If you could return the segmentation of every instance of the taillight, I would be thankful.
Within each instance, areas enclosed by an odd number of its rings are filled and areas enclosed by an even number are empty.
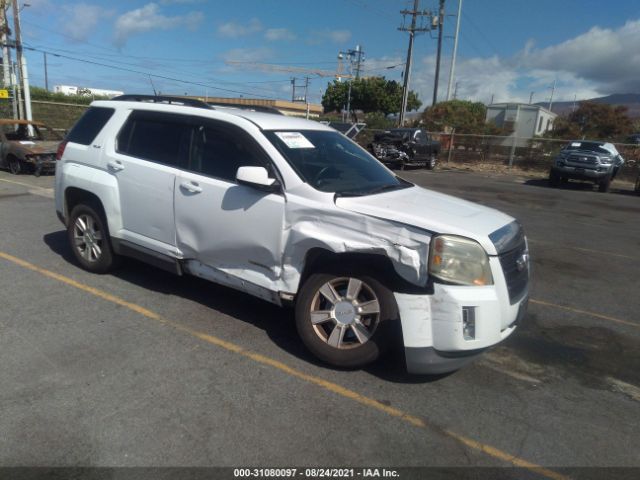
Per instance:
[[[63,154],[65,149],[68,142],[66,141],[64,141],[59,144],[56,154],[56,160],[61,160]]]

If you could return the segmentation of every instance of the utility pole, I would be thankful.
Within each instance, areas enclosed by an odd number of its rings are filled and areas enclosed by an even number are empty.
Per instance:
[[[8,44],[8,36],[10,32],[7,19],[7,0],[0,0],[0,41],[2,44],[3,77],[3,88],[8,89],[11,84],[11,61],[10,52]]]
[[[29,84],[27,71],[26,60],[23,55],[23,49],[21,35],[19,10],[17,0],[12,0],[13,11],[14,15],[14,26],[17,58],[22,84],[24,100],[24,115],[27,120],[32,120],[31,104]]]
[[[410,28],[400,27],[397,30],[409,32],[409,44],[407,54],[407,58],[404,71],[403,92],[401,108],[399,118],[399,127],[404,124],[407,107],[412,59],[412,54],[414,39],[416,32],[423,32],[429,29],[416,27],[416,20],[417,16],[424,16],[428,14],[427,12],[422,12],[418,11],[419,5],[419,0],[414,0],[413,10],[410,11],[406,10],[399,12],[404,15],[411,15],[412,19]]]
[[[533,90],[530,94],[529,103],[531,106],[533,98],[535,92]]]
[[[551,88],[551,92],[548,109],[550,112],[552,107],[553,102],[553,98],[556,87],[556,80],[555,78]]]
[[[438,25],[438,41],[437,50],[436,65],[433,96],[432,106],[435,106],[437,102],[438,91],[439,75],[440,71],[441,55],[443,35],[443,28],[445,11],[444,7],[445,3],[445,0],[439,0]]]
[[[355,52],[355,62],[356,66],[355,73],[355,78],[358,79],[360,75],[361,65],[361,64],[364,60],[364,53],[361,49],[361,45],[356,45]]]
[[[458,0],[458,10],[456,22],[456,27],[454,39],[454,43],[451,63],[449,76],[449,80],[446,101],[450,100],[451,89],[454,81],[455,75],[455,66],[457,54],[459,33],[460,27],[460,23],[462,8],[462,0]],[[457,88],[457,81],[456,86]]]
[[[45,85],[45,89],[48,93],[49,90],[48,85],[48,77],[47,58],[47,52],[43,52],[44,60],[44,69]]]

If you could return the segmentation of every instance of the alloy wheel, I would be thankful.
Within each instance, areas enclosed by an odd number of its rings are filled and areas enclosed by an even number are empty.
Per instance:
[[[356,278],[348,277],[340,277],[328,281],[316,291],[310,306],[310,319],[315,333],[321,340],[330,346],[339,349],[346,349],[355,348],[369,341],[378,326],[380,319],[380,302],[372,288],[364,282]]]
[[[98,261],[102,254],[102,246],[103,236],[95,219],[91,216],[87,214],[83,214],[78,216],[75,222],[73,231],[74,245],[82,258],[91,263]]]

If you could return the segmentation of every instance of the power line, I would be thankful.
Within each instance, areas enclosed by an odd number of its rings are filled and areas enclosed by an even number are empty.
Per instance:
[[[68,55],[60,54],[44,50],[31,47],[23,47],[26,49],[32,51],[37,51],[43,53],[47,53],[54,56],[80,62],[121,71],[142,75],[146,77],[149,76],[165,80],[177,82],[185,84],[189,84],[206,88],[244,95],[255,95],[254,93],[250,92],[228,89],[203,83],[190,81],[181,79],[132,69],[103,63],[74,57]],[[264,98],[274,99],[274,97],[261,97]]]

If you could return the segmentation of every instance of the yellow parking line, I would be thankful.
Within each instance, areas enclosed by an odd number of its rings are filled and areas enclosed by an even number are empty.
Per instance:
[[[530,303],[536,304],[549,307],[556,308],[576,313],[593,317],[612,322],[634,327],[636,328],[640,328],[640,324],[625,320],[597,313],[557,304],[540,300],[534,299],[530,299]]]
[[[31,263],[0,251],[0,257],[19,266],[43,275],[105,300],[129,309],[147,318],[154,320],[199,339],[252,360],[260,364],[269,366],[289,375],[322,388],[328,391],[399,419],[415,427],[423,429],[431,429],[430,425],[423,419],[382,403],[376,400],[319,377],[307,374],[284,363],[261,354],[247,350],[238,345],[208,334],[194,330],[182,324],[169,320],[150,310],[93,287],[88,286],[65,276],[37,266]],[[566,476],[515,456],[489,445],[469,438],[450,430],[438,430],[442,433],[471,449],[515,466],[529,470],[547,478],[555,480],[569,480]]]

